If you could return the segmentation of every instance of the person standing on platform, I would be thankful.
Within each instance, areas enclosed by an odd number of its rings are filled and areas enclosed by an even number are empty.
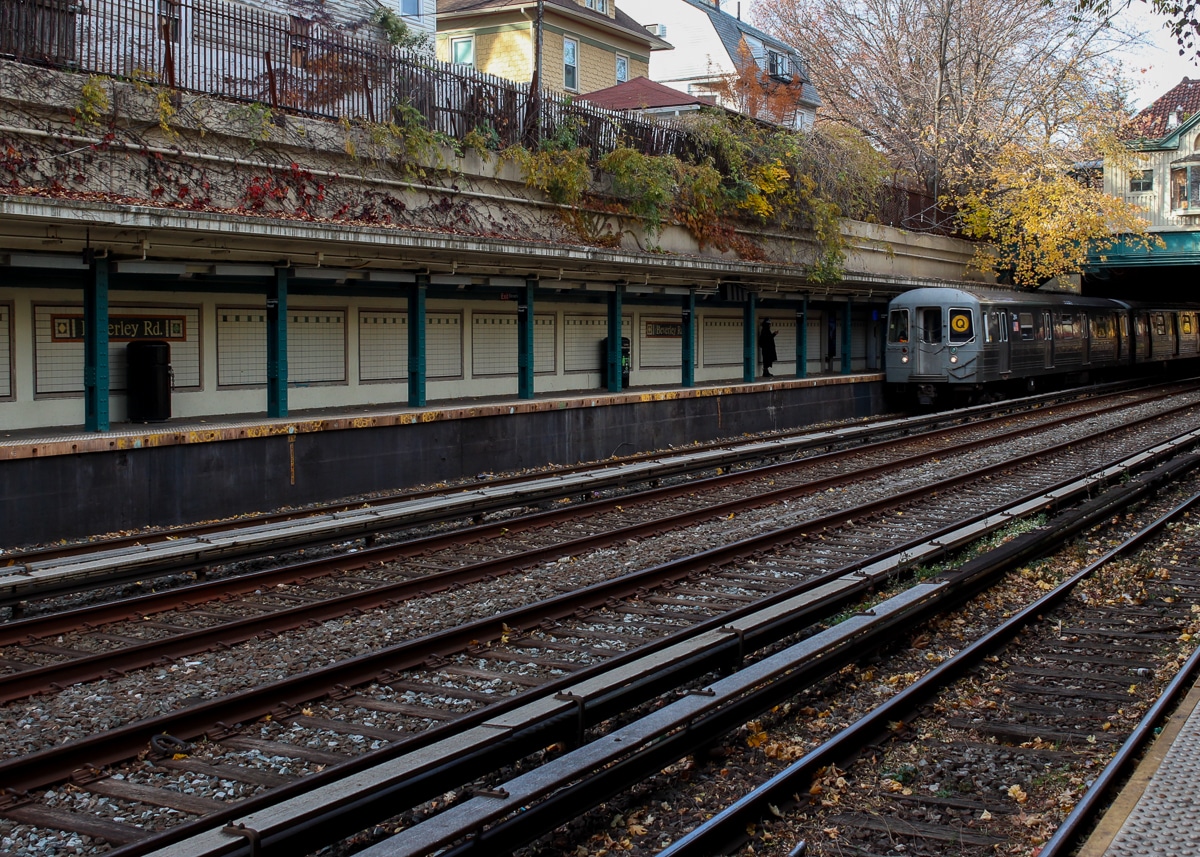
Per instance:
[[[770,368],[777,358],[777,352],[775,342],[776,335],[771,329],[769,319],[764,318],[758,336],[762,359],[764,377],[773,377]]]

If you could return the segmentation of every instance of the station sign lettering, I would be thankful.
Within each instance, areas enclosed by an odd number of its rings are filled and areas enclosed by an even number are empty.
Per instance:
[[[159,339],[171,341],[186,341],[186,318],[182,316],[109,316],[108,333],[110,341],[124,342],[149,339]],[[51,315],[51,339],[55,342],[83,341],[85,330],[83,315]]]
[[[683,325],[681,321],[671,321],[649,320],[645,322],[645,334],[647,338],[682,338],[683,334]]]

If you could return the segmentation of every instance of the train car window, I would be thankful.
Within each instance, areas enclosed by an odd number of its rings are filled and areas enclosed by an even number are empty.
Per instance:
[[[994,340],[993,336],[994,322],[994,313],[982,312],[981,317],[983,328],[983,338],[985,343],[992,343]]]
[[[954,344],[963,344],[973,340],[975,335],[972,310],[965,308],[957,308],[951,307],[948,314],[949,320],[949,343]]]
[[[1035,338],[1033,313],[1021,312],[1014,321],[1014,333],[1019,329],[1021,340],[1032,340]]]
[[[1192,322],[1192,313],[1180,313],[1180,324],[1182,333],[1191,335],[1193,329]]]
[[[889,313],[888,343],[907,343],[909,340],[909,311],[906,309],[894,309]]]
[[[1061,315],[1058,320],[1056,335],[1057,338],[1066,340],[1075,339],[1075,334],[1072,316],[1068,315]]]
[[[1007,314],[1003,312],[995,312],[995,327],[997,334],[997,340],[1000,342],[1006,342],[1008,339],[1008,321]]]
[[[1085,313],[1081,313],[1077,318],[1077,328],[1080,338],[1085,339],[1089,339],[1089,330],[1088,317]]]
[[[1167,333],[1167,327],[1165,314],[1161,313],[1155,313],[1153,316],[1153,321],[1156,335],[1165,336]]]
[[[940,307],[922,309],[922,325],[921,338],[923,342],[931,344],[940,344],[943,338],[942,325],[942,312]]]

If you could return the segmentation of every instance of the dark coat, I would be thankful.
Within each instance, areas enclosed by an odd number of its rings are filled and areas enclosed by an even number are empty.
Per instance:
[[[760,330],[758,336],[762,357],[764,365],[769,365],[777,360],[777,352],[775,342],[776,333],[772,331],[765,324]]]

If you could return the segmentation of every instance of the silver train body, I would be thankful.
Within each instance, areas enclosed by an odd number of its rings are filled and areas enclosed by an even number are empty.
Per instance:
[[[1069,295],[934,287],[911,290],[890,301],[886,351],[886,381],[889,395],[895,402],[920,405],[973,403],[1078,383],[1139,367],[1165,366],[1200,356],[1200,306],[1163,306]]]

